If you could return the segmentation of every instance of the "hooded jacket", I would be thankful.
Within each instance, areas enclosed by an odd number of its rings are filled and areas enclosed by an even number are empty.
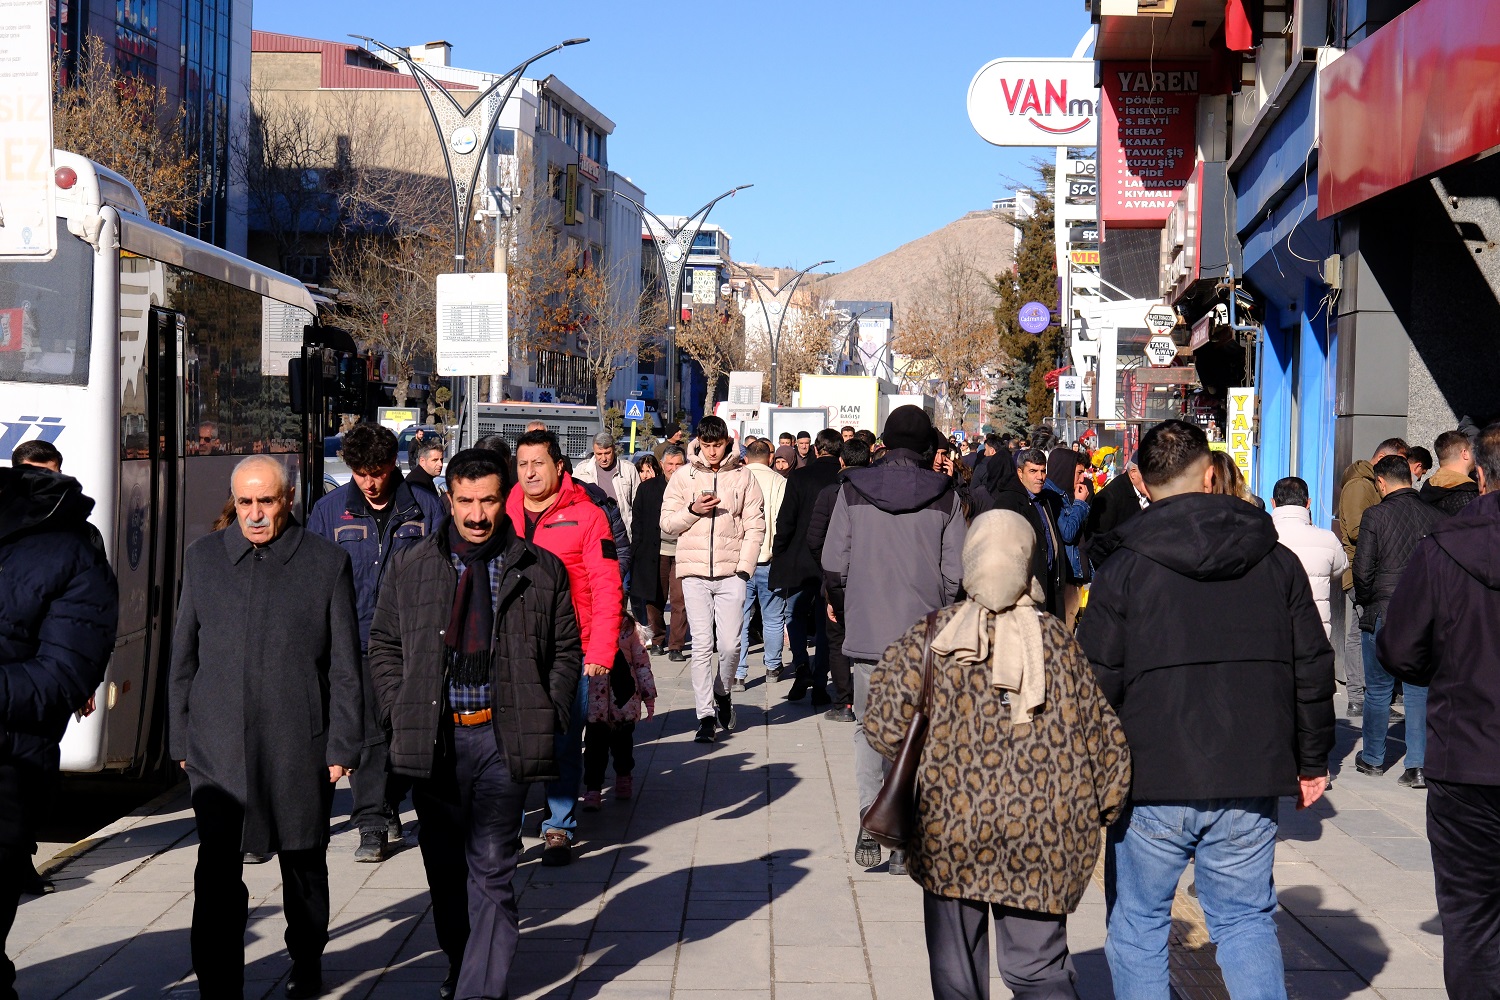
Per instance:
[[[1419,491],[1419,498],[1445,514],[1454,515],[1463,510],[1479,496],[1478,485],[1472,478],[1457,472],[1440,468],[1431,475]]]
[[[1376,486],[1372,462],[1360,460],[1349,465],[1341,479],[1337,507],[1338,518],[1343,544],[1351,568],[1343,576],[1343,589],[1347,591],[1354,587],[1353,570],[1362,518],[1365,511],[1379,503],[1381,498]]]
[[[1492,493],[1477,498],[1461,513],[1439,523],[1415,549],[1391,601],[1376,647],[1381,665],[1400,681],[1428,687],[1426,776],[1441,781],[1500,786],[1500,718],[1494,707],[1500,704],[1500,494]]]
[[[1383,615],[1399,580],[1417,543],[1445,518],[1436,508],[1422,502],[1414,489],[1407,487],[1391,491],[1378,504],[1364,511],[1352,572],[1354,580],[1354,598],[1361,611],[1360,628],[1367,632],[1375,631],[1377,618]]]
[[[583,649],[583,663],[609,666],[614,662],[623,596],[623,587],[615,538],[606,513],[594,504],[587,492],[564,472],[556,499],[531,528],[528,524],[522,489],[512,488],[505,508],[517,535],[560,558],[567,569],[573,606]]]
[[[1147,802],[1290,795],[1298,791],[1297,777],[1325,776],[1334,739],[1333,654],[1301,563],[1278,539],[1272,520],[1237,497],[1190,493],[1161,500],[1103,540],[1111,550],[1097,572],[1077,636],[1124,727],[1134,763],[1132,801]]]
[[[71,713],[81,708],[102,681],[115,641],[118,617],[116,580],[108,564],[92,542],[86,518],[94,506],[74,478],[27,466],[0,469],[0,764],[23,764],[46,773],[58,769],[58,747]],[[13,816],[0,816],[0,832],[17,819]]]
[[[821,554],[822,567],[845,593],[845,655],[859,661],[876,661],[918,620],[955,600],[962,582],[962,549],[968,526],[950,477],[923,467],[919,455],[905,449],[887,449],[880,465],[846,471],[833,508]],[[860,580],[860,586],[849,588],[850,579]]]
[[[660,519],[660,531],[677,535],[675,570],[677,577],[725,578],[742,572],[747,577],[755,572],[766,530],[764,500],[759,485],[738,456],[728,455],[717,472],[705,464],[696,443],[689,450],[689,462],[674,474],[665,491]],[[705,517],[691,509],[700,491],[715,491],[720,504]]]

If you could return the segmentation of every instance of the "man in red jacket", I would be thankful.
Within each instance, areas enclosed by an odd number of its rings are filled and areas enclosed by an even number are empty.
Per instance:
[[[508,497],[506,509],[518,535],[559,557],[566,566],[584,653],[584,671],[578,687],[568,732],[557,736],[556,754],[560,772],[559,780],[547,785],[549,815],[543,824],[543,865],[560,866],[572,862],[571,846],[576,827],[576,805],[582,773],[582,736],[587,713],[589,677],[605,678],[618,648],[623,590],[613,533],[606,516],[564,470],[564,458],[556,436],[545,429],[523,433],[516,443],[517,486]]]

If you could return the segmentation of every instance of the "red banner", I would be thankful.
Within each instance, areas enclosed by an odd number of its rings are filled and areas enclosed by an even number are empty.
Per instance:
[[[1207,67],[1202,63],[1147,63],[1107,62],[1102,65],[1103,93],[1099,150],[1099,198],[1101,222],[1121,228],[1156,228],[1162,226],[1196,166],[1195,134],[1198,97]]]

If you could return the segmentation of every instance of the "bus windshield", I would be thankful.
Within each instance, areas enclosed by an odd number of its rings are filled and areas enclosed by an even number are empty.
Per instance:
[[[91,334],[93,248],[69,233],[63,220],[58,221],[58,252],[50,262],[0,262],[0,381],[78,385],[87,385]]]

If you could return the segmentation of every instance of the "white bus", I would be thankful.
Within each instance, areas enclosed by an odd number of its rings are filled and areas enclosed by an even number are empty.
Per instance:
[[[64,468],[96,502],[90,519],[100,531],[120,585],[119,637],[92,716],[72,719],[60,750],[67,771],[146,771],[161,764],[164,751],[165,681],[185,546],[209,531],[227,500],[230,470],[242,457],[256,452],[283,456],[295,483],[305,446],[302,420],[290,408],[287,361],[300,356],[304,327],[314,322],[315,304],[304,286],[289,277],[148,221],[140,196],[126,179],[75,154],[56,152],[58,252],[47,262],[0,262],[0,462],[8,464],[14,446],[36,437],[51,442],[64,454]]]

